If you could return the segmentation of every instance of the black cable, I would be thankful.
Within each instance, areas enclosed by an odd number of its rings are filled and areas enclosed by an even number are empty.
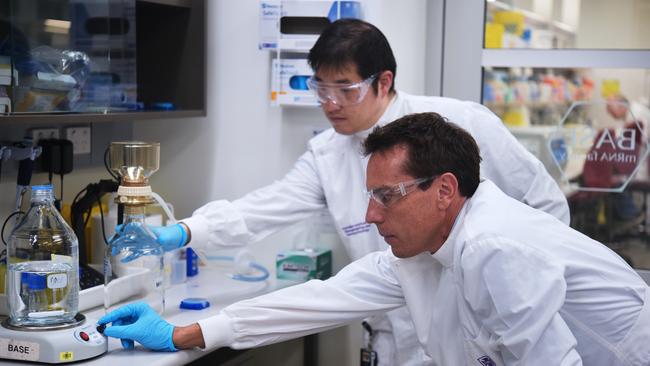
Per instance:
[[[119,177],[113,173],[109,166],[108,158],[109,150],[111,148],[107,147],[105,150],[104,155],[104,165],[109,174],[117,181],[119,181]]]
[[[0,232],[0,236],[5,246],[7,246],[7,243],[4,238],[4,232],[6,225],[13,216],[20,214],[24,214],[24,212],[20,211],[15,211],[6,218],[3,224]]]
[[[62,205],[63,203],[63,174],[60,174],[60,199]]]
[[[91,206],[88,210],[86,217],[84,220],[84,222],[82,228],[83,229],[85,230],[85,228],[89,220],[92,215],[92,208]]]
[[[74,198],[71,204],[71,206],[75,204],[80,195],[86,191],[87,191],[88,187],[89,186],[87,186],[77,193],[77,194]]]
[[[95,194],[96,198],[99,205],[101,222],[102,233],[104,241],[105,244],[108,245],[108,241],[105,232],[105,226],[104,221],[103,208],[101,200],[99,196],[100,195]]]

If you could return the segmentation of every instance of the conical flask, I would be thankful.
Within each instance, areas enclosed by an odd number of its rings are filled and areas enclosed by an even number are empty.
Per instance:
[[[104,274],[105,278],[104,295],[104,306],[106,311],[110,311],[123,304],[136,301],[144,301],[161,314],[164,310],[163,259],[164,251],[145,222],[145,211],[144,206],[133,206],[125,205],[123,225],[119,226],[114,236],[109,240],[104,259]]]
[[[73,323],[78,310],[78,241],[74,233],[53,205],[53,194],[51,185],[32,186],[31,207],[13,231],[7,248],[8,274],[7,289],[10,313],[10,323],[15,326],[46,326]]]

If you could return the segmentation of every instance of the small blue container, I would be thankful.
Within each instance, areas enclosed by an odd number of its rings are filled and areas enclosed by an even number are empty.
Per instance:
[[[197,275],[199,271],[198,262],[198,257],[196,253],[191,248],[187,248],[186,252],[187,270],[187,277],[191,277]]]

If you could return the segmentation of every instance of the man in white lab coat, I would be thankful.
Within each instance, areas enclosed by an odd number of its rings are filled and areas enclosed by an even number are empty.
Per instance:
[[[245,245],[262,239],[272,233],[327,209],[335,222],[336,229],[350,257],[355,260],[369,253],[388,248],[375,227],[363,221],[367,200],[361,193],[364,187],[367,159],[360,153],[361,143],[372,129],[410,113],[434,111],[458,124],[472,134],[482,151],[481,175],[492,181],[508,195],[535,208],[548,212],[568,225],[569,213],[566,199],[541,162],[529,153],[506,129],[499,118],[482,105],[447,98],[414,96],[395,90],[396,61],[387,40],[375,26],[359,20],[345,19],[333,23],[323,32],[309,54],[309,62],[315,73],[308,86],[315,92],[332,127],[310,140],[307,150],[283,179],[232,202],[222,200],[211,202],[198,209],[179,225],[156,230],[160,243],[169,250],[189,242],[192,247]],[[404,308],[368,320],[374,332],[374,348],[379,354],[379,365],[423,365],[424,353],[416,338],[408,311]]]
[[[479,177],[479,147],[468,133],[434,113],[421,113],[407,116],[375,130],[364,143],[365,152],[371,155],[367,169],[368,204],[365,221],[374,224],[391,248],[385,251],[372,253],[354,262],[326,281],[316,280],[230,305],[216,315],[185,327],[172,327],[144,303],[128,305],[100,318],[100,324],[114,323],[104,331],[106,335],[142,343],[145,347],[161,350],[194,347],[219,347],[248,348],[277,342],[344,324],[375,313],[406,306],[410,312],[418,340],[434,365],[542,365],[641,366],[650,364],[650,289],[628,264],[607,247],[570,228],[553,216],[525,205],[503,193],[494,183]]]

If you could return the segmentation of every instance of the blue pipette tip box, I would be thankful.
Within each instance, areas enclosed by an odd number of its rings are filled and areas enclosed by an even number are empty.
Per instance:
[[[210,304],[208,300],[204,298],[186,298],[181,301],[180,306],[181,309],[199,310],[204,309],[210,306]]]

